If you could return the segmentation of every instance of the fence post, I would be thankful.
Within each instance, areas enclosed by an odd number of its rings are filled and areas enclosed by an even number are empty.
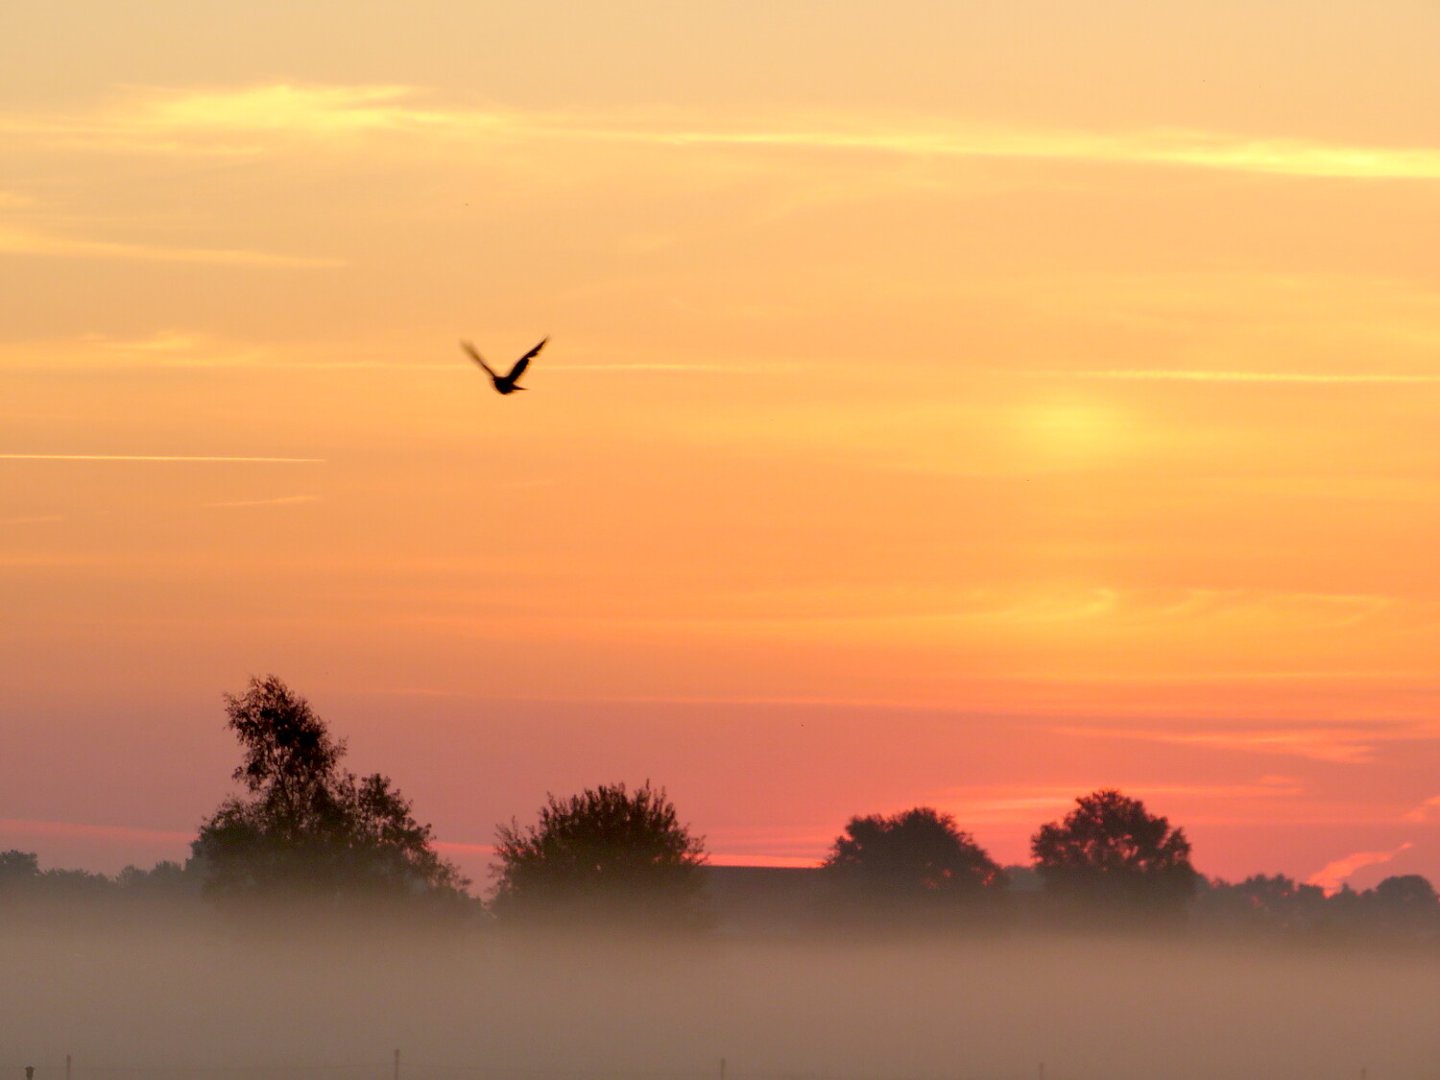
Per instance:
[[[72,1064],[72,1056],[67,1053],[65,1060],[65,1080],[71,1080]]]
[[[393,1059],[393,1080],[399,1080],[400,1076],[400,1051],[398,1048],[394,1050]]]
[[[727,1064],[726,1060],[723,1056],[720,1060],[719,1080],[726,1080]]]

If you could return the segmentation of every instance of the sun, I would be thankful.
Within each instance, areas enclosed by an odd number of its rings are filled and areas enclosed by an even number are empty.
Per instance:
[[[1120,453],[1130,441],[1133,432],[1127,417],[1119,410],[1106,403],[1086,400],[1049,400],[1027,404],[1017,411],[1015,427],[1020,454],[1050,464],[1093,465]]]

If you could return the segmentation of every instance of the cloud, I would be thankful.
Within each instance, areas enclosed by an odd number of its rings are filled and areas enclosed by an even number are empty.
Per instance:
[[[297,353],[276,342],[228,338],[172,325],[130,338],[96,333],[40,340],[0,341],[0,368],[51,371],[61,368],[164,368],[239,368],[330,371],[370,370],[462,373],[471,368],[457,349],[450,360],[445,349],[426,348],[416,355],[437,355],[435,360],[366,359],[363,354],[377,350],[372,342],[335,343],[323,354]],[[546,377],[652,373],[663,375],[709,375],[772,374],[802,370],[806,365],[790,361],[705,361],[587,360],[582,357],[544,363]]]
[[[476,843],[452,841],[437,841],[432,841],[432,846],[438,851],[445,854],[474,855],[492,856],[495,851],[495,845],[491,843]]]
[[[1183,129],[1112,131],[985,126],[948,118],[839,113],[795,114],[762,120],[696,111],[677,122],[675,112],[532,111],[435,103],[433,93],[406,85],[305,85],[274,83],[239,88],[147,90],[81,115],[0,115],[0,133],[105,149],[242,154],[261,154],[272,139],[338,140],[383,135],[426,135],[473,141],[481,136],[618,142],[671,148],[712,147],[748,151],[779,150],[829,154],[850,153],[935,159],[1015,159],[1097,164],[1183,167],[1285,176],[1363,179],[1440,179],[1440,147],[1373,146],[1277,136],[1259,137]]]
[[[303,494],[265,499],[209,502],[200,504],[204,508],[244,508],[297,505],[316,501],[319,497],[311,494]]]
[[[0,569],[47,569],[98,566],[106,561],[96,556],[85,556],[62,554],[16,554],[0,552]]]
[[[741,362],[656,362],[637,361],[633,362],[566,363],[548,365],[546,370],[576,374],[628,372],[735,374],[773,374],[778,372],[801,370],[809,366],[793,362],[778,361],[771,363]]]
[[[1094,790],[1094,780],[1037,787],[986,787],[952,788],[932,793],[928,797],[963,823],[991,824],[1033,822],[1037,814],[1063,814],[1073,807],[1077,794]],[[1301,784],[1292,778],[1266,776],[1253,783],[1221,784],[1182,784],[1116,783],[1106,784],[1132,796],[1148,800],[1180,797],[1212,800],[1262,798],[1290,798],[1304,793]]]
[[[1413,847],[1412,842],[1406,841],[1390,851],[1355,852],[1327,864],[1308,879],[1307,884],[1321,886],[1328,894],[1337,891],[1354,873],[1365,867],[1389,862],[1397,856]]]
[[[1440,795],[1436,795],[1425,800],[1402,816],[1403,821],[1415,823],[1423,823],[1435,816],[1440,816]]]
[[[1053,729],[1058,733],[1075,736],[1138,741],[1212,749],[1281,755],[1336,764],[1365,764],[1373,760],[1375,742],[1384,736],[1373,729],[1357,728],[1308,727],[1300,728],[1261,728],[1209,731],[1169,731],[1108,727],[1066,727]]]
[[[77,837],[121,841],[174,842],[188,844],[196,838],[194,832],[162,830],[130,826],[47,820],[0,818],[0,835],[30,837]]]
[[[132,122],[139,127],[172,130],[267,132],[313,135],[346,134],[382,130],[496,126],[504,122],[501,117],[472,110],[463,111],[428,109],[408,102],[421,93],[414,87],[400,85],[300,86],[289,84],[272,84],[241,89],[170,93],[151,96],[134,112]]]
[[[0,114],[0,134],[40,141],[57,147],[127,153],[144,152],[246,156],[262,155],[275,139],[332,139],[380,133],[435,132],[473,135],[506,125],[509,115],[474,109],[429,109],[416,101],[423,91],[403,85],[302,85],[277,83],[222,89],[129,89],[120,99],[78,113]]]
[[[17,453],[0,453],[0,460],[29,461],[179,463],[255,463],[278,464],[325,464],[326,459],[314,458],[259,456],[186,455],[71,454]]]
[[[174,368],[260,366],[282,366],[264,345],[223,340],[205,334],[174,328],[164,328],[143,336],[125,339],[95,332],[68,337],[0,342],[0,368],[11,370],[36,370],[48,372],[63,369]]]
[[[281,268],[331,268],[346,265],[343,260],[284,254],[242,249],[191,248],[79,238],[0,226],[0,255],[24,255],[65,258],[110,259]]]
[[[1359,179],[1440,179],[1440,149],[1371,147],[1278,137],[1261,139],[1197,131],[1139,131],[1112,133],[1077,130],[987,128],[930,121],[910,128],[891,124],[782,130],[595,130],[594,136],[687,145],[712,145],[868,152],[923,157],[1024,159],[1119,165],[1162,165],[1304,177],[1339,177]]]
[[[1013,372],[1025,376],[1090,380],[1200,382],[1275,384],[1388,385],[1440,384],[1440,373],[1345,373],[1232,371],[1216,370],[1117,369],[1113,370],[1038,370]]]

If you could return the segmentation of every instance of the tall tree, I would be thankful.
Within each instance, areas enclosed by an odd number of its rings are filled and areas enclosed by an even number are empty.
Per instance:
[[[891,816],[852,817],[842,836],[837,837],[822,868],[839,910],[852,915],[882,915],[890,918],[933,920],[976,910],[977,902],[1001,895],[1008,881],[1000,866],[966,832],[959,830],[953,817],[928,807],[919,807]]]
[[[648,783],[630,792],[624,784],[600,786],[562,800],[550,795],[536,825],[522,829],[515,821],[497,828],[497,882],[491,909],[503,921],[561,923],[578,927],[600,925],[673,930],[694,930],[705,926],[706,917],[700,902],[703,841],[682,824],[664,789],[654,789]]]
[[[232,775],[247,793],[226,799],[202,825],[193,850],[208,894],[229,900],[285,897],[335,906],[360,898],[399,900],[421,897],[459,901],[467,881],[433,850],[431,827],[415,822],[409,801],[380,773],[361,778],[340,767],[347,749],[343,740],[336,740],[306,701],[273,675],[251,681],[243,694],[226,696],[227,723],[244,749],[243,759]]]
[[[1076,799],[1076,807],[1062,821],[1046,824],[1032,837],[1032,855],[1047,892],[1096,913],[1109,910],[1122,917],[1141,911],[1160,913],[1178,911],[1193,895],[1200,879],[1190,863],[1190,844],[1181,828],[1172,828],[1165,817],[1151,815],[1140,800],[1127,797],[1114,790],[1101,790]]]

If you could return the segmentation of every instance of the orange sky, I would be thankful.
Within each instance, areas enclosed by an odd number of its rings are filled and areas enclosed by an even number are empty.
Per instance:
[[[1006,862],[1024,858],[1027,834],[1089,788],[1119,785],[1189,828],[1201,870],[1232,876],[1263,870],[1367,884],[1392,871],[1440,875],[1440,511],[1440,273],[1428,238],[1440,207],[1440,13],[1429,1],[1026,4],[906,3],[557,4],[399,3],[52,5],[13,0],[0,11],[0,404],[0,844],[103,869],[183,853],[185,836],[224,793],[232,757],[218,697],[255,673],[278,672],[350,737],[355,766],[389,771],[448,844],[486,845],[497,821],[531,813],[548,791],[647,776],[666,785],[713,851],[732,858],[815,859],[851,814],[940,805]],[[549,334],[523,396],[496,398],[455,346],[462,336],[504,361]]]

